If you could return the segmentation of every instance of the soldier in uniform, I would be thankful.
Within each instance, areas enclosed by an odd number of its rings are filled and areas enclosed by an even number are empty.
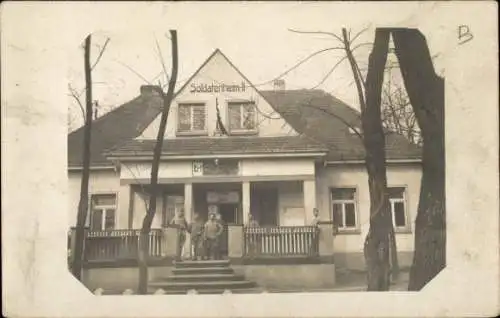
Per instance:
[[[203,250],[203,236],[204,224],[200,217],[198,213],[193,214],[193,221],[190,226],[191,239],[192,257],[193,260],[198,260],[198,258],[203,258],[204,255]]]
[[[222,225],[216,220],[216,212],[210,212],[208,221],[205,223],[204,230],[204,238],[206,250],[207,254],[210,259],[216,259],[219,255],[219,246],[220,236],[222,235],[223,229]]]
[[[188,224],[185,218],[183,209],[176,214],[172,220],[171,219],[170,225],[178,229],[178,243],[176,251],[176,260],[180,261],[182,258],[182,253],[183,249],[186,239],[186,233],[188,229]]]

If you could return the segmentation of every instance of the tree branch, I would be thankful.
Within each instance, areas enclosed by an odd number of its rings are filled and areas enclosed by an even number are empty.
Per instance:
[[[326,80],[333,72],[347,57],[348,56],[345,56],[337,62],[328,72],[319,83],[312,88],[310,89],[314,89],[318,87],[326,81]]]
[[[168,72],[167,72],[165,63],[163,58],[161,49],[158,42],[156,38],[155,37],[155,41],[157,49],[157,53],[159,56],[163,71],[164,75],[165,73],[166,81],[166,86],[168,82],[169,83],[170,80],[169,79]]]
[[[363,88],[362,78],[360,78],[360,76],[359,67],[358,67],[355,59],[350,48],[350,44],[348,41],[347,36],[347,32],[345,28],[343,28],[342,31],[343,36],[344,40],[345,51],[350,63],[354,78],[357,87],[358,95],[360,106],[362,113],[366,108],[366,107]]]
[[[280,78],[286,75],[297,68],[301,65],[309,60],[313,57],[320,54],[328,51],[337,50],[344,50],[344,48],[342,47],[329,47],[331,48],[327,48],[316,51],[312,53],[282,73],[276,77],[268,81],[254,85],[255,86],[260,86],[271,83],[275,80]]]
[[[116,62],[120,64],[125,67],[136,75],[140,78],[145,82],[150,85],[152,85],[153,84],[149,81],[143,76],[132,68],[126,64],[118,60],[114,59],[112,59]]]
[[[85,123],[85,121],[86,115],[84,107],[81,102],[78,95],[71,85],[72,84],[68,84],[68,88],[71,96],[75,99],[82,113],[82,116]]]
[[[99,53],[99,54],[95,62],[94,63],[91,67],[91,71],[95,68],[102,56],[110,40],[111,39],[107,38],[103,46],[103,47]]]
[[[337,35],[336,34],[331,32],[317,31],[303,31],[291,29],[287,29],[291,32],[302,34],[313,34],[328,35],[333,37],[342,43],[344,43],[343,42],[342,38]]]
[[[350,38],[350,43],[354,43],[354,42],[360,35],[368,30],[368,27],[365,28],[361,30],[357,33],[356,34],[351,40]]]
[[[349,128],[351,128],[354,132],[360,139],[362,142],[363,138],[363,137],[361,133],[359,132],[357,127],[346,121],[345,119],[331,111],[309,103],[301,103],[300,105],[304,107],[307,107],[321,111],[328,115],[332,116],[338,119],[339,120]]]

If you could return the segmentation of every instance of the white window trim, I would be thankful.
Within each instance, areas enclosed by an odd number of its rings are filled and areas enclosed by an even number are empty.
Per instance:
[[[332,220],[335,224],[333,209],[333,204],[342,204],[342,216],[343,226],[338,228],[339,234],[346,233],[353,233],[357,234],[360,233],[359,212],[358,204],[359,198],[358,196],[359,190],[357,186],[329,186],[330,200],[330,213]],[[345,203],[350,203],[354,204],[355,226],[353,227],[345,227],[346,222],[345,221],[346,217],[345,208]],[[333,198],[333,189],[354,189],[354,199],[340,199],[338,200]]]
[[[200,101],[194,102],[183,102],[177,103],[177,129],[176,134],[182,136],[194,136],[207,135],[208,132],[207,127],[208,115],[206,102]],[[187,107],[191,108],[194,106],[203,106],[204,108],[205,119],[204,124],[204,129],[200,130],[193,130],[194,124],[194,112],[190,109],[190,125],[191,129],[187,131],[180,130],[180,113],[179,109],[182,107]]]
[[[258,125],[257,108],[256,110],[257,104],[253,101],[232,101],[230,99],[227,103],[227,114],[228,130],[231,134],[235,135],[242,134],[254,134],[258,132]],[[231,128],[231,124],[230,107],[240,107],[240,126],[243,126],[244,120],[244,116],[243,107],[249,104],[253,105],[254,109],[253,113],[254,113],[254,129],[238,128]]]
[[[396,233],[411,233],[411,229],[409,209],[408,194],[407,196],[408,189],[408,185],[388,185],[387,187],[388,189],[393,188],[403,188],[404,190],[403,194],[403,198],[389,198],[389,200],[391,211],[392,224]],[[394,203],[401,202],[405,205],[404,206],[405,226],[396,226],[395,219],[395,214]]]
[[[103,211],[101,218],[101,229],[98,231],[105,231],[105,223],[106,215],[108,210],[114,210],[114,226],[113,230],[117,229],[118,219],[118,209],[117,211],[118,203],[118,193],[114,192],[95,192],[90,194],[89,200],[89,204],[88,223],[89,229],[91,229],[93,214],[93,210],[99,209]],[[93,205],[92,201],[93,197],[98,196],[103,196],[105,195],[113,195],[115,198],[115,204],[113,205],[106,204],[100,205]]]

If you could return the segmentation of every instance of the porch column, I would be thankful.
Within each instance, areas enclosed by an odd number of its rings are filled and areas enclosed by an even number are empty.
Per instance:
[[[120,185],[117,200],[117,206],[115,222],[115,228],[120,229],[132,228],[132,210],[133,212],[132,199],[131,191],[132,193],[131,185],[127,184],[123,184],[125,185]]]
[[[192,210],[192,183],[186,183],[184,186],[184,210],[185,218],[188,224],[191,224],[193,211]],[[191,258],[191,237],[189,233],[187,233],[186,237],[186,241],[184,245],[183,256],[187,258]]]
[[[304,206],[306,225],[309,225],[313,217],[313,209],[316,208],[316,192],[315,181],[314,179],[312,180],[304,180],[303,183]]]
[[[243,220],[243,224],[246,225],[249,223],[250,205],[250,182],[245,180],[242,184],[242,206]]]

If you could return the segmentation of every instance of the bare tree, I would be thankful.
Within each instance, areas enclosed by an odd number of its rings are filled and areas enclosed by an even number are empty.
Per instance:
[[[177,30],[170,30],[170,35],[172,46],[172,73],[168,81],[168,89],[166,95],[160,86],[156,90],[163,100],[163,107],[161,115],[159,128],[155,145],[152,164],[150,187],[150,199],[146,213],[142,225],[140,234],[138,259],[139,265],[139,275],[138,294],[147,294],[148,272],[147,262],[149,247],[149,242],[148,237],[150,232],[153,219],[155,215],[157,202],[156,199],[161,190],[158,184],[158,174],[161,154],[166,127],[167,119],[171,103],[173,99],[178,69]]]
[[[364,86],[359,68],[349,48],[350,44],[346,29],[342,29],[342,34],[351,67],[358,91],[361,108],[361,118],[363,133],[363,142],[365,149],[365,164],[367,169],[370,198],[370,225],[368,234],[365,240],[364,251],[367,268],[367,290],[372,291],[381,291],[388,290],[390,286],[390,262],[391,236],[394,232],[387,193],[387,184],[385,156],[385,138],[381,120],[381,95],[385,64],[386,64],[390,34],[388,30],[376,29],[374,45],[369,58],[368,72]]]
[[[367,268],[367,290],[389,290],[391,268],[396,278],[399,270],[394,232],[387,193],[387,182],[385,160],[385,137],[381,117],[381,99],[383,79],[386,66],[390,32],[383,29],[377,29],[375,33],[375,41],[369,59],[366,81],[354,55],[354,50],[364,45],[370,45],[372,43],[352,44],[365,30],[360,31],[351,38],[351,32],[343,28],[341,37],[335,33],[319,31],[315,32],[293,31],[299,33],[324,34],[332,37],[341,43],[346,56],[336,63],[323,79],[321,83],[326,79],[345,58],[349,61],[357,91],[360,108],[361,131],[352,123],[347,122],[335,114],[329,113],[343,122],[354,131],[363,143],[365,151],[365,163],[368,175],[368,180],[370,195],[370,229],[365,241],[364,251]]]
[[[423,152],[422,157],[423,171],[418,209],[415,228],[415,247],[413,261],[410,274],[409,290],[419,290],[445,267],[446,261],[446,219],[445,196],[445,157],[444,134],[444,79],[435,73],[429,49],[425,38],[418,29],[393,29],[392,33],[395,45],[395,51],[398,58],[405,85],[419,126],[421,130],[423,142]]]
[[[75,245],[73,251],[71,269],[72,273],[77,279],[81,280],[81,273],[83,265],[85,232],[85,223],[87,218],[89,197],[88,189],[89,185],[90,167],[90,159],[91,153],[90,151],[91,139],[93,104],[92,93],[92,71],[101,58],[110,39],[107,39],[96,60],[92,66],[90,61],[91,47],[91,33],[86,38],[84,44],[84,66],[86,99],[84,108],[75,90],[69,85],[68,87],[71,95],[77,102],[80,107],[85,122],[84,127],[82,175],[80,194],[80,198],[78,207],[76,228],[75,235]]]
[[[404,87],[390,80],[391,76],[389,71],[388,82],[383,86],[382,97],[382,119],[384,127],[387,131],[396,133],[405,137],[412,143],[421,146],[422,142],[419,126],[409,98]]]

